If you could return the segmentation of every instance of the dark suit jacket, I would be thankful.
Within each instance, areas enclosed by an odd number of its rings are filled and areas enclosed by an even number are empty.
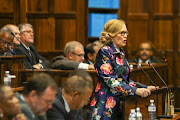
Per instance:
[[[0,56],[13,56],[14,54],[9,50],[3,53],[0,52]]]
[[[77,68],[78,68],[78,67],[80,63],[78,62],[66,59],[64,56],[59,56],[55,57],[52,59],[50,63],[51,63],[51,68],[53,69],[68,70],[73,70]]]
[[[15,51],[12,49],[10,49],[3,54],[6,56],[11,56],[16,55]]]
[[[3,55],[0,51],[0,56],[4,56]],[[0,60],[1,62],[1,57]]]
[[[63,100],[61,90],[60,88],[57,92],[56,97],[55,95],[55,99],[53,103],[52,108],[47,111],[47,119],[50,120],[83,120],[83,109],[76,110],[72,111],[69,113],[68,114],[65,108],[64,98]]]
[[[91,64],[88,60],[89,59],[86,59],[82,62],[84,63]]]
[[[10,51],[8,51],[4,53],[3,56],[12,56],[16,54],[14,54]]]
[[[153,55],[150,59],[150,62],[153,63],[163,63],[159,60],[154,56]],[[134,62],[134,59],[130,60],[127,61],[129,62]],[[138,57],[136,58],[135,58],[139,63],[139,57]]]
[[[21,112],[24,113],[25,116],[27,120],[47,120],[46,115],[44,115],[36,117],[36,115],[33,119],[33,114],[34,114],[31,109],[29,105],[21,98],[19,93],[15,93],[15,95],[19,100],[19,101],[21,108]]]
[[[45,70],[46,69],[49,68],[49,61],[44,58],[38,54],[38,53],[33,45],[32,45],[28,48],[30,48],[30,51],[31,55],[30,55],[28,50],[25,48],[23,44],[21,44],[17,46],[16,47],[14,50],[15,51],[17,55],[25,55],[26,57],[24,61],[25,68],[28,69],[32,69],[33,65],[38,64],[40,59],[41,60],[43,61],[41,64]]]
[[[52,108],[47,111],[47,119],[50,120],[70,120],[67,112],[65,108],[64,101],[62,97],[61,89],[59,89],[55,97],[55,99],[53,103]]]

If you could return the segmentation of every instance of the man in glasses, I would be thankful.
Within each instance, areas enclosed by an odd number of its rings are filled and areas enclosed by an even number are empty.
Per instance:
[[[19,29],[16,25],[10,24],[5,25],[3,28],[8,28],[12,31],[11,35],[12,33],[14,35],[14,39],[13,42],[15,45],[19,45],[20,43],[20,33]]]
[[[153,55],[153,45],[149,42],[142,42],[139,47],[138,53],[138,57],[136,58],[135,58],[138,62],[139,63],[149,63],[147,62],[156,63],[162,63],[154,56]],[[128,62],[133,62],[133,60],[131,60]]]
[[[88,63],[83,63],[84,59],[84,46],[80,43],[76,41],[72,41],[68,42],[65,46],[64,51],[64,56],[58,56],[52,59],[51,62],[51,66],[53,69],[68,70],[72,70],[77,68],[84,69],[94,69],[94,65],[86,64]]]
[[[6,31],[0,31],[0,55],[2,56],[3,55],[7,56],[8,55],[12,55],[12,54],[7,52],[9,49],[9,47],[10,49],[13,43],[13,37],[8,30]]]
[[[7,31],[10,32],[11,36],[13,36],[14,37],[12,46],[10,47],[8,53],[13,55],[17,55],[16,54],[14,50],[16,46],[20,44],[20,33],[19,29],[16,25],[10,24],[5,25],[2,29],[1,27],[1,32]]]
[[[24,114],[27,119],[28,120],[47,120],[46,115],[46,111],[51,108],[52,108],[53,100],[54,100],[57,88],[57,86],[54,79],[48,74],[44,73],[37,73],[39,74],[34,74],[31,80],[27,82],[27,83],[24,87],[24,91],[23,89],[22,94],[16,93],[16,96],[19,100],[21,108],[21,112],[24,113]]]
[[[15,46],[17,47],[13,50],[15,51],[17,55],[25,55],[26,57],[25,61],[24,62],[25,68],[28,69],[45,69],[49,68],[49,61],[44,58],[38,54],[38,53],[35,48],[32,44],[34,43],[34,32],[33,27],[32,25],[28,23],[23,23],[25,24],[21,24],[18,26],[20,31],[21,42],[19,46]]]

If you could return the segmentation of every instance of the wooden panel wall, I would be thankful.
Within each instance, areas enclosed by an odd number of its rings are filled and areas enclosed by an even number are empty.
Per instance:
[[[8,23],[17,24],[19,19],[18,20],[19,16],[19,0],[0,0],[0,6],[1,4],[0,11],[0,19],[1,17],[0,22],[0,28],[4,26],[4,25]],[[17,4],[13,4],[16,2],[17,2]]]
[[[172,84],[180,86],[180,62],[179,64],[180,58],[180,5],[180,1],[178,0],[121,0],[120,7],[121,7],[121,11],[119,15],[119,18],[124,19],[126,22],[128,29],[129,32],[127,48],[126,49],[128,54],[128,58],[130,59],[135,58],[137,49],[140,42],[146,41],[150,41],[154,44],[156,48],[156,52],[158,53],[158,57],[163,61],[162,56],[166,56],[168,60],[170,65],[174,68],[178,75],[175,75],[172,71],[170,67],[169,68],[169,74],[171,81],[172,82],[168,84]]]
[[[66,42],[74,40],[81,42],[82,44],[86,44],[87,34],[87,0],[0,0],[1,7],[0,10],[0,27],[4,26],[6,24],[10,23],[18,25],[19,23],[23,23],[28,22],[34,26],[35,36],[35,45],[38,51],[48,51],[63,50],[64,46],[65,46]]]

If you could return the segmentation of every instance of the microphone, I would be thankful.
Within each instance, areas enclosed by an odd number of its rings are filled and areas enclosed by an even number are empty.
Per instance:
[[[156,87],[156,85],[153,81],[149,76],[150,75],[146,75],[148,74],[143,70],[145,69],[142,69],[142,68],[139,64],[135,58],[134,61],[137,65],[143,72],[147,77],[154,86]]]
[[[21,41],[15,36],[14,32],[11,31],[10,33],[15,39],[16,37],[16,41],[17,39],[21,44]]]
[[[167,84],[165,82],[162,78],[154,67],[149,61],[148,63],[153,69],[161,80],[167,88],[167,92],[168,90],[169,92]]]
[[[164,63],[165,61],[168,65],[169,67],[170,65],[170,67],[175,74],[176,78],[178,75],[175,70],[174,67],[172,67],[169,63],[167,59],[167,57],[166,59],[163,55]]]

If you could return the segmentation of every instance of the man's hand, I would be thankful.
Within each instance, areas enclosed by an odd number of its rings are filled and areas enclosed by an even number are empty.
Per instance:
[[[42,66],[40,64],[36,64],[32,66],[34,67],[32,68],[38,69],[42,69]]]
[[[39,63],[42,63],[43,61],[39,59]]]
[[[95,70],[94,65],[90,65],[89,63],[88,69],[90,70],[94,70],[94,68]]]

